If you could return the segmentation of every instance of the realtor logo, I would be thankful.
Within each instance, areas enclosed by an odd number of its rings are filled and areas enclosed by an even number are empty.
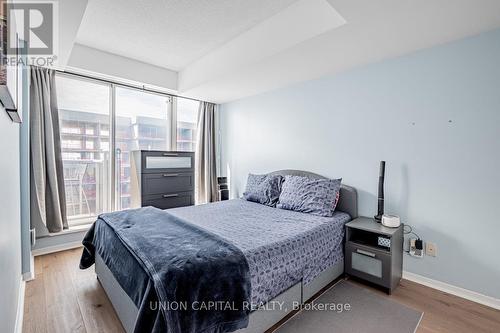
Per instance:
[[[7,55],[25,54],[29,56],[53,56],[57,50],[57,40],[58,34],[57,27],[57,3],[49,1],[39,1],[35,2],[23,1],[17,1],[14,3],[5,3],[5,11],[7,15],[8,32]],[[19,39],[25,42],[20,44]]]

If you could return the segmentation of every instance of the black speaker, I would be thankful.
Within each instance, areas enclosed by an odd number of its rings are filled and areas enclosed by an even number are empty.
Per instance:
[[[382,216],[384,213],[384,188],[385,170],[385,166],[386,162],[384,161],[380,161],[379,177],[378,190],[378,204],[377,215],[374,216],[374,218],[377,222],[381,222]]]
[[[217,178],[218,188],[218,197],[219,201],[229,200],[229,192],[227,180],[227,177],[219,177]]]

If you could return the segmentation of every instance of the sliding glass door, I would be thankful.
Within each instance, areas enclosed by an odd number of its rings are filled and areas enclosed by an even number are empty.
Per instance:
[[[169,150],[171,146],[171,97],[163,95],[154,94],[127,88],[116,87],[115,92],[115,114],[116,162],[115,166],[116,172],[116,209],[118,210],[130,208],[131,152],[138,150]]]
[[[60,126],[66,200],[66,208],[69,225],[73,225],[88,223],[97,215],[112,209],[109,198],[110,190],[110,122],[111,86],[83,79],[57,75],[56,80]]]
[[[171,150],[194,151],[195,147],[197,121],[199,102],[161,94],[156,94],[90,79],[83,79],[73,75],[57,74],[56,83],[60,122],[62,151],[67,207],[70,226],[92,222],[99,213],[130,208],[131,152],[138,150]]]

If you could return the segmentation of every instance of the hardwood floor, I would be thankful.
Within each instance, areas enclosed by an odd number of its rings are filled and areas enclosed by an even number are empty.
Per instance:
[[[51,333],[88,332],[124,332],[120,322],[113,308],[104,291],[97,280],[93,269],[82,270],[78,269],[81,248],[35,257],[35,280],[26,283],[26,293],[24,315],[23,332]]]
[[[42,333],[60,332],[64,333],[75,332],[124,332],[119,320],[111,304],[99,283],[92,268],[85,270],[80,270],[78,266],[81,249],[75,249],[47,255],[35,257],[35,280],[28,282],[26,286],[23,332],[29,333],[33,332]],[[442,332],[466,333],[473,332],[500,332],[500,311],[475,303],[405,280],[403,280],[400,286],[389,296],[373,288],[357,283],[395,301],[425,313],[417,331],[421,333]]]

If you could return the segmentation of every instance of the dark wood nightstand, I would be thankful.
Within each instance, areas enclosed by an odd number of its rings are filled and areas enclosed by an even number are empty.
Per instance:
[[[345,267],[346,274],[371,282],[385,288],[389,294],[396,288],[400,281],[402,276],[403,254],[403,223],[397,228],[388,228],[377,222],[372,218],[360,217],[346,224]]]

